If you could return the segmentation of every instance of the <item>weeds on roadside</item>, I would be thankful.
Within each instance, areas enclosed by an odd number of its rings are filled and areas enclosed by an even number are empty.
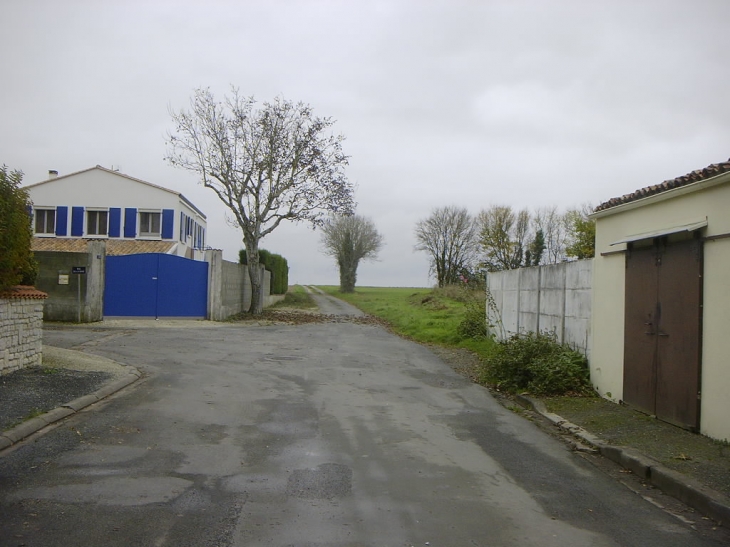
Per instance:
[[[514,335],[507,340],[498,343],[497,349],[486,364],[483,370],[482,380],[508,392],[526,391],[539,396],[570,394],[579,395],[595,395],[590,383],[590,376],[587,360],[583,355],[564,344],[559,344],[554,333],[543,332],[539,333],[530,333]]]
[[[317,307],[310,294],[300,285],[294,285],[296,286],[291,286],[283,299],[272,306],[272,308],[283,308],[312,309]]]

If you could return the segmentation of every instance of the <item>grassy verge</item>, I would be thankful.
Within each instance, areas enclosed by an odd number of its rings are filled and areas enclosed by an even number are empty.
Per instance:
[[[311,297],[301,285],[295,285],[289,287],[288,291],[283,299],[272,306],[272,308],[292,308],[306,310],[315,310],[317,307]]]
[[[352,304],[367,313],[385,320],[397,334],[421,343],[457,348],[466,348],[486,359],[493,350],[496,344],[489,338],[466,338],[458,335],[458,327],[465,317],[468,300],[473,299],[484,299],[483,293],[472,293],[463,289],[391,288],[369,287],[358,287],[354,293],[341,293],[337,286],[319,286],[323,291]]]

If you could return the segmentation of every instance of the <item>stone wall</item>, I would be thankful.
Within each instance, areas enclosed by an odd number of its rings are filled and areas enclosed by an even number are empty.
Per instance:
[[[42,360],[42,341],[43,307],[46,294],[31,287],[14,287],[0,295],[0,375],[6,374],[24,367],[40,365]]]

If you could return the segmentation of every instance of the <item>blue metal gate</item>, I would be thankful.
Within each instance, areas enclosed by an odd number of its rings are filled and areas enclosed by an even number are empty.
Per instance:
[[[171,255],[150,253],[121,256],[109,256],[106,260],[104,307],[104,316],[167,317],[207,317],[208,263]]]

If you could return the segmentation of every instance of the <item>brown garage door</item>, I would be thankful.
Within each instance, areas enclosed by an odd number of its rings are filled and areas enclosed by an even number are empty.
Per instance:
[[[669,244],[663,239],[655,241],[653,247],[628,250],[626,257],[625,328],[624,355],[624,402],[670,423],[694,430],[699,428],[699,405],[702,275],[702,244],[698,239]]]

